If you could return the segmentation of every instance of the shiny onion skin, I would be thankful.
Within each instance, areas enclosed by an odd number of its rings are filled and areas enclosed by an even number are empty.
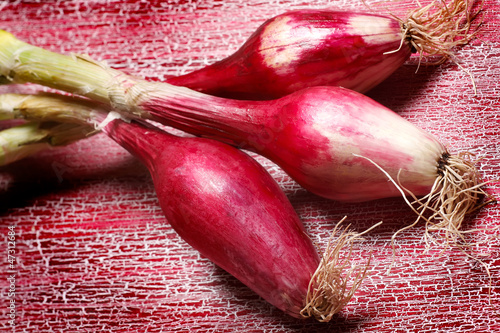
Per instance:
[[[216,141],[198,138],[179,138],[153,128],[116,119],[102,128],[104,132],[142,161],[150,171],[161,207],[169,223],[184,240],[213,262],[234,276],[276,307],[295,317],[299,317],[305,301],[309,283],[320,262],[317,252],[293,208],[279,186],[263,167],[244,153],[234,148]]]
[[[402,186],[417,196],[429,194],[438,174],[439,163],[447,153],[445,147],[433,136],[415,126],[397,114],[366,96],[345,88],[329,86],[308,88],[276,100],[264,101],[240,101],[223,99],[175,87],[163,90],[153,90],[144,86],[136,90],[144,92],[133,97],[139,107],[155,120],[197,135],[217,139],[230,144],[257,152],[277,164],[304,188],[320,196],[340,201],[356,202],[401,196],[400,192],[388,179],[386,175],[375,167],[368,159],[377,164],[394,178],[399,177]]]
[[[201,69],[181,76],[169,78],[167,82],[179,86],[183,86],[212,95],[242,99],[275,99],[306,87],[326,85],[340,86],[361,92],[366,92],[384,80],[404,63],[411,55],[411,45],[403,38],[404,32],[400,24],[396,19],[381,15],[342,11],[312,10],[299,10],[287,12],[272,18],[263,23],[235,53],[224,59]]]

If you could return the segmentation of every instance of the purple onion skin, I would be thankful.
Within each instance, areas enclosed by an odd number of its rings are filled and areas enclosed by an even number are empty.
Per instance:
[[[194,90],[217,96],[241,99],[275,99],[306,87],[326,85],[340,86],[360,92],[366,92],[384,80],[404,63],[410,57],[411,49],[408,43],[402,41],[402,30],[399,23],[393,18],[377,15],[351,12],[316,10],[300,10],[288,12],[270,19],[261,25],[237,52],[226,58],[209,66],[182,76],[169,78],[167,82],[175,85],[188,87]]]
[[[103,129],[110,137],[141,160],[149,168],[161,207],[168,221],[180,236],[203,255],[245,284],[270,303],[292,316],[297,317],[304,304],[310,278],[319,265],[319,257],[298,216],[279,186],[264,168],[244,152],[225,144],[212,140],[200,138],[183,138],[174,136],[144,124],[130,123],[115,119]]]

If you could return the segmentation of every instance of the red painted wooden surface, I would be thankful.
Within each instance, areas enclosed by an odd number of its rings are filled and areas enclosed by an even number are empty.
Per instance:
[[[424,254],[423,225],[401,233],[396,242],[397,257],[392,272],[386,273],[391,257],[390,237],[397,230],[413,221],[414,216],[399,198],[359,204],[343,204],[319,198],[306,192],[269,161],[256,157],[280,183],[302,219],[313,240],[323,247],[337,222],[345,215],[356,230],[361,231],[382,219],[385,223],[355,246],[354,260],[362,264],[372,252],[373,258],[370,274],[349,305],[329,324],[291,319],[273,308],[236,280],[204,258],[179,238],[162,215],[147,171],[123,149],[104,136],[98,135],[64,148],[48,151],[0,170],[0,283],[2,299],[0,306],[0,331],[31,332],[167,332],[182,331],[205,332],[356,332],[492,332],[500,330],[500,239],[492,239],[471,249],[481,255],[492,276],[491,305],[488,296],[489,280],[484,267],[453,247],[440,255],[439,246]],[[230,54],[266,19],[289,9],[334,7],[367,10],[360,1],[274,1],[236,0],[162,1],[104,0],[36,1],[0,1],[0,26],[30,43],[62,53],[85,53],[138,76],[159,80],[193,70]],[[438,137],[454,151],[468,150],[482,157],[481,171],[486,179],[498,179],[500,175],[500,124],[498,92],[500,87],[498,28],[498,0],[485,0],[483,33],[470,45],[457,51],[460,64],[473,74],[478,89],[475,95],[468,75],[453,62],[437,67],[422,67],[416,74],[417,60],[412,59],[369,95]],[[465,229],[500,227],[500,208],[493,203],[467,219]],[[15,277],[15,328],[8,323],[10,280],[12,273]],[[15,231],[15,262],[11,268],[8,260],[8,226]],[[472,231],[469,241],[480,242],[491,237],[495,231]],[[42,88],[31,86],[0,87],[0,91],[33,92]],[[391,11],[402,15],[414,2],[397,1]],[[499,194],[500,186],[494,184],[487,186],[488,192]]]

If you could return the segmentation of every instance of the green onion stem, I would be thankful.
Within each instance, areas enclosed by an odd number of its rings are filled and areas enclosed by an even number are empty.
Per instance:
[[[2,79],[14,83],[25,83],[30,82],[84,96],[94,100],[108,104],[120,103],[119,98],[122,94],[118,92],[118,97],[114,96],[113,89],[126,89],[128,82],[134,84],[133,78],[119,71],[111,69],[103,63],[99,63],[84,55],[63,55],[40,48],[21,41],[6,31],[0,30],[0,75]]]
[[[89,125],[85,125],[66,123],[42,122],[32,121],[0,131],[0,167],[9,164],[55,146],[65,145],[87,137],[94,132],[93,128]]]

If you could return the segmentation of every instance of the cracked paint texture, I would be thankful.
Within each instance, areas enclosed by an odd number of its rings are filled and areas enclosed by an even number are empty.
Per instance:
[[[372,264],[368,276],[347,307],[328,324],[292,319],[268,304],[235,279],[200,255],[176,235],[162,214],[147,170],[124,150],[102,134],[63,148],[51,150],[0,169],[0,292],[3,300],[8,294],[7,228],[12,225],[16,233],[16,332],[392,332],[494,332],[500,330],[500,240],[491,228],[500,227],[500,209],[498,204],[488,205],[466,219],[465,228],[472,231],[467,238],[479,244],[470,249],[481,258],[483,265],[453,247],[442,252],[438,246],[425,253],[422,224],[399,234],[395,241],[396,256],[391,271],[387,272],[392,260],[391,237],[395,231],[413,222],[413,214],[400,198],[353,204],[344,204],[320,198],[304,191],[276,166],[264,158],[254,155],[280,184],[302,219],[313,241],[323,248],[336,224],[344,215],[355,230],[362,231],[379,221],[384,223],[355,245],[352,261],[362,264],[372,254]],[[0,26],[25,41],[57,52],[87,54],[116,68],[151,80],[162,80],[194,70],[230,55],[266,19],[290,9],[335,7],[346,9],[367,10],[361,1],[333,1],[179,0],[175,1],[101,0],[0,1]],[[417,73],[418,57],[413,57],[388,79],[367,94],[437,137],[453,152],[467,150],[482,158],[479,169],[487,181],[500,179],[500,71],[500,44],[497,39],[500,1],[485,0],[482,28],[476,40],[457,51],[457,60],[473,77],[478,90],[475,94],[469,74],[452,62],[437,66],[420,66]],[[0,302],[0,332],[10,332],[7,302]],[[417,3],[404,0],[391,4],[390,11],[400,16]],[[33,92],[45,89],[34,85],[0,87],[0,92]],[[500,185],[493,183],[486,186],[489,193],[500,195]],[[367,1],[379,13],[389,10],[387,6]]]

